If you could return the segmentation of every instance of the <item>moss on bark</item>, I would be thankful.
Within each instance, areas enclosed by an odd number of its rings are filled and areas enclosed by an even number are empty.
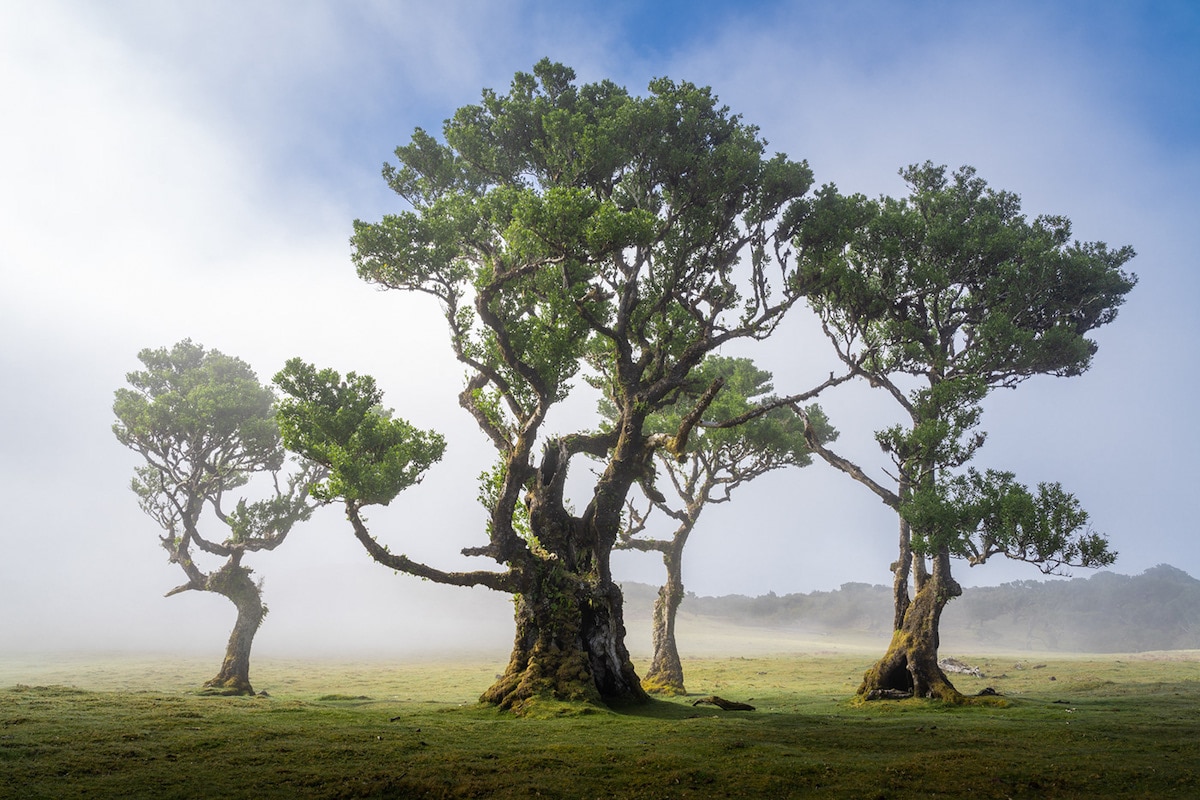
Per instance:
[[[505,673],[481,696],[480,701],[522,714],[540,699],[601,704],[612,701],[643,701],[647,699],[624,645],[624,628],[621,622],[621,599],[618,587],[581,583],[575,578],[550,565],[526,593],[518,596],[516,606],[516,633],[513,650]]]
[[[651,664],[641,685],[648,693],[666,695],[685,695],[684,676],[675,636],[675,624],[678,608],[684,596],[683,588],[676,575],[672,575],[668,563],[668,581],[659,591],[654,607],[652,636],[654,651]]]
[[[204,684],[205,693],[228,695],[255,695],[249,678],[250,655],[254,637],[266,613],[266,607],[262,604],[260,588],[250,577],[251,569],[235,564],[228,564],[210,576],[206,589],[227,597],[237,608],[238,616],[228,641],[222,665],[217,675]]]
[[[914,697],[932,698],[952,702],[962,702],[963,697],[953,685],[938,664],[938,628],[942,611],[949,600],[961,593],[961,588],[940,568],[936,568],[922,583],[905,610],[900,628],[894,631],[890,645],[884,656],[865,673],[856,694],[869,698],[873,692],[911,692]]]

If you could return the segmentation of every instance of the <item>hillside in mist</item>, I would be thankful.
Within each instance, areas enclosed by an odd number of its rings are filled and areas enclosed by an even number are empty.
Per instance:
[[[941,630],[942,648],[1082,652],[1136,652],[1152,650],[1200,649],[1200,581],[1172,566],[1160,565],[1133,577],[1104,571],[1085,578],[1017,581],[993,587],[968,588],[944,612]],[[683,615],[742,625],[814,632],[834,636],[889,636],[893,604],[890,587],[849,582],[837,590],[783,595],[702,597],[689,593],[679,611]],[[630,620],[649,620],[657,588],[643,584],[625,582],[626,612]],[[681,646],[686,647],[685,634],[681,634]]]

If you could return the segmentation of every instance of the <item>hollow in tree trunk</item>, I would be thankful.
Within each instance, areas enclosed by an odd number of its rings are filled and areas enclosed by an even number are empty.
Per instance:
[[[870,698],[890,692],[911,692],[914,697],[924,697],[957,702],[963,698],[938,665],[939,627],[941,614],[947,602],[963,592],[950,574],[948,553],[944,552],[935,557],[931,573],[925,573],[923,569],[915,570],[917,581],[916,591],[904,612],[902,624],[894,632],[888,651],[866,674],[856,694]],[[917,556],[913,562],[923,561]]]
[[[217,675],[203,685],[213,693],[232,695],[255,695],[249,677],[250,656],[253,639],[266,613],[258,586],[250,577],[251,569],[230,562],[209,577],[206,589],[221,594],[234,603],[238,612],[237,619],[228,641],[223,662]]]

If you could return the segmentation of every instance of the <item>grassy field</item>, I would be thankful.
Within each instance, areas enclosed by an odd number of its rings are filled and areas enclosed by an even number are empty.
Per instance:
[[[195,659],[0,660],[0,798],[124,797],[527,798],[843,797],[847,798],[1200,797],[1200,651],[1085,658],[958,656],[983,670],[985,678],[958,676],[955,683],[966,693],[993,686],[1003,697],[979,706],[948,707],[919,700],[859,703],[852,693],[874,654],[852,649],[744,657],[694,656],[686,665],[692,697],[615,710],[557,705],[542,706],[540,718],[512,718],[474,703],[504,663],[492,658],[397,663],[258,659],[252,678],[270,696],[251,698],[202,697],[192,690],[215,666]],[[690,703],[708,693],[756,705],[754,712],[726,712]]]

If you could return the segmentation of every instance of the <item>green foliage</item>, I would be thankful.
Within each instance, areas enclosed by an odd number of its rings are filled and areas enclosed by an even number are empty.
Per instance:
[[[324,501],[340,499],[362,505],[373,504],[387,505],[399,492],[419,482],[427,469],[441,458],[445,445],[444,438],[436,432],[419,430],[404,420],[395,418],[379,405],[382,395],[372,377],[349,372],[344,379],[333,369],[320,369],[299,359],[291,359],[273,380],[286,395],[278,405],[279,426],[286,447],[328,468],[328,478],[311,490],[314,496]]]
[[[807,444],[803,419],[785,405],[727,427],[722,424],[744,417],[776,400],[771,373],[757,368],[750,359],[710,355],[694,370],[676,396],[675,402],[651,416],[646,425],[648,433],[676,435],[708,389],[719,381],[720,388],[708,403],[698,424],[689,434],[686,448],[677,460],[686,460],[686,455],[697,455],[715,473],[740,472],[752,462],[761,462],[762,472],[789,465],[805,466],[811,463],[811,454]],[[837,433],[818,405],[812,404],[804,409],[820,442],[836,441]],[[610,425],[617,412],[610,401],[601,400],[600,412]],[[663,454],[663,463],[673,457]]]
[[[646,513],[638,513],[631,504],[619,547],[625,549],[657,550],[663,553],[668,566],[668,583],[680,584],[678,572],[681,552],[707,503],[728,501],[737,487],[773,470],[812,463],[805,422],[806,417],[818,442],[832,442],[838,435],[816,403],[803,410],[803,417],[787,405],[773,407],[771,373],[756,368],[750,359],[710,356],[690,374],[671,405],[648,418],[645,429],[668,442],[659,446],[639,482],[652,503]],[[633,538],[647,527],[649,516],[656,508],[677,525],[669,540]],[[612,402],[601,400],[600,410],[610,426],[617,414]],[[669,483],[673,499],[668,500],[659,484]]]
[[[1103,242],[1071,242],[1069,220],[1060,216],[1040,216],[1031,222],[1022,215],[1019,196],[991,189],[967,166],[947,177],[946,168],[926,162],[900,171],[911,190],[908,198],[871,201],[861,196],[842,197],[827,186],[812,205],[810,223],[798,240],[815,242],[803,268],[803,280],[813,305],[836,326],[861,339],[867,372],[975,378],[992,385],[1011,385],[1035,374],[1077,375],[1086,369],[1097,347],[1085,334],[1111,321],[1137,279],[1120,268],[1135,255],[1131,247],[1110,250]]]
[[[722,381],[722,387],[705,411],[704,420],[713,424],[735,419],[774,399],[771,373],[757,368],[750,359],[710,355],[694,372],[674,405],[656,415],[653,422],[655,429],[670,433],[676,431],[704,391],[715,381]],[[789,408],[780,407],[727,429],[701,423],[689,438],[689,450],[704,450],[711,458],[722,452],[726,459],[738,460],[740,455],[754,453],[772,461],[803,466],[812,462],[805,438],[803,420]],[[837,438],[818,405],[808,408],[825,441]]]
[[[1113,563],[1117,553],[1109,551],[1106,538],[1088,529],[1088,516],[1076,498],[1056,483],[1041,483],[1035,493],[1016,481],[1012,473],[988,470],[984,473],[970,468],[966,473],[920,487],[902,508],[902,514],[914,526],[913,546],[918,552],[933,553],[944,547],[974,565],[984,563],[992,554],[1036,564],[1045,573],[1057,573],[1066,565],[1101,567]]]
[[[800,283],[843,362],[895,397],[909,419],[877,433],[876,438],[899,472],[901,513],[913,525],[916,550],[929,554],[947,552],[981,562],[994,553],[1032,562],[1053,572],[1067,562],[1094,567],[1112,562],[1102,536],[1083,531],[1087,518],[1073,498],[1056,485],[1042,485],[1035,496],[1005,473],[954,475],[983,445],[986,435],[978,429],[982,400],[995,387],[1011,387],[1034,375],[1073,376],[1086,371],[1097,348],[1087,334],[1113,320],[1137,278],[1121,269],[1135,254],[1130,246],[1111,250],[1103,242],[1072,243],[1069,219],[1059,216],[1024,217],[1017,195],[992,189],[967,166],[947,176],[946,168],[928,162],[900,170],[911,192],[906,198],[843,196],[828,185],[803,206],[796,242],[801,251]]]
[[[112,430],[120,442],[144,455],[154,473],[140,472],[134,488],[143,499],[163,489],[162,481],[174,484],[186,483],[202,496],[243,486],[253,472],[278,470],[285,460],[273,414],[273,394],[260,385],[254,372],[241,360],[184,340],[170,348],[146,349],[138,354],[146,369],[127,374],[131,388],[116,389],[113,410],[117,418]]]
[[[227,516],[226,523],[230,529],[230,543],[245,543],[269,537],[278,530],[280,520],[294,513],[295,498],[284,494],[277,494],[266,499],[250,502],[240,497],[235,507]]]
[[[442,142],[419,128],[383,172],[391,187],[413,207],[375,223],[355,222],[354,259],[361,277],[387,287],[428,292],[444,302],[455,352],[491,389],[475,393],[477,419],[497,439],[512,443],[516,431],[565,395],[585,363],[599,371],[617,400],[672,373],[677,383],[708,349],[689,349],[746,318],[753,336],[763,332],[767,285],[762,280],[746,298],[734,285],[735,272],[745,252],[761,265],[772,237],[766,227],[810,187],[809,168],[780,156],[767,160],[756,130],[718,106],[710,90],[661,78],[651,83],[648,97],[636,98],[609,81],[578,86],[572,69],[543,59],[530,73],[517,73],[506,96],[486,89],[479,104],[461,107],[445,125]]]
[[[253,502],[240,498],[228,514],[222,505],[227,492],[244,486],[255,473],[279,474],[286,459],[274,413],[274,394],[260,383],[252,369],[244,361],[184,340],[169,348],[145,349],[137,356],[146,368],[126,375],[131,388],[120,388],[115,391],[113,431],[119,441],[142,455],[147,463],[136,468],[131,486],[144,510],[168,533],[162,542],[176,561],[191,561],[185,555],[192,540],[208,551],[230,556],[232,546],[245,550],[271,549],[280,543],[294,523],[307,518],[312,510],[304,503],[306,485],[313,475],[311,464],[302,468],[292,478],[286,492],[278,488],[270,498]],[[209,505],[229,531],[220,545],[202,538],[197,525],[204,507]]]
[[[988,470],[984,473],[971,468],[966,473],[918,491],[902,511],[918,533],[913,546],[926,552],[943,544],[974,564],[981,564],[994,554],[1035,564],[1045,573],[1057,573],[1067,564],[1094,568],[1114,563],[1117,553],[1109,551],[1106,539],[1088,528],[1088,516],[1076,498],[1056,483],[1040,483],[1035,493],[1016,481],[1012,473]]]

